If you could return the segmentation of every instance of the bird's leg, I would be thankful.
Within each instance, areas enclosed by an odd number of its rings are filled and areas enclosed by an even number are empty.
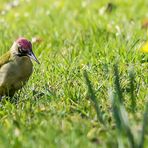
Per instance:
[[[14,90],[10,90],[9,93],[9,99],[11,103],[15,103],[15,105],[18,101],[18,97],[13,95],[15,94],[15,91]]]

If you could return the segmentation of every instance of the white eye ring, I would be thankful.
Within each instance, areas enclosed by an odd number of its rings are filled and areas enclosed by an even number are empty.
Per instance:
[[[22,46],[19,44],[17,44],[18,48],[20,48]]]
[[[20,47],[22,46],[18,46],[18,52],[23,53],[24,49],[22,48]]]

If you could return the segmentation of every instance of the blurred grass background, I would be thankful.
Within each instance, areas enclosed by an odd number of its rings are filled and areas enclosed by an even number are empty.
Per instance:
[[[1,0],[0,11],[0,54],[2,54],[10,48],[14,40],[21,36],[34,40],[33,49],[41,64],[34,63],[34,73],[26,86],[14,97],[18,99],[17,103],[12,103],[4,99],[1,103],[0,110],[0,146],[5,147],[94,147],[143,147],[141,141],[145,139],[144,146],[147,147],[148,143],[148,138],[146,129],[147,115],[143,116],[147,99],[148,85],[148,76],[147,53],[144,53],[139,50],[141,46],[147,39],[148,15],[147,10],[148,2],[139,0],[133,1],[122,0],[118,1],[78,0],[73,2],[69,0],[16,0],[12,1]],[[99,119],[96,115],[100,115]],[[100,117],[103,122],[100,122]]]

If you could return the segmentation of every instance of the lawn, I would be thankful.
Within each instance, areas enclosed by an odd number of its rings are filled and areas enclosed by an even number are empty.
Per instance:
[[[18,37],[23,36],[30,40],[34,40],[33,49],[41,64],[34,63],[34,71],[32,76],[26,86],[16,94],[12,101],[8,101],[4,98],[0,103],[0,147],[47,148],[61,147],[64,148],[89,148],[96,147],[105,148],[128,147],[137,148],[148,147],[148,133],[147,129],[148,121],[148,105],[147,101],[148,97],[148,55],[140,50],[141,46],[147,41],[148,15],[147,7],[148,1],[135,0],[135,2],[131,0],[108,1],[106,0],[77,0],[73,1],[69,0],[17,0],[13,1],[7,0],[1,0],[0,11],[0,55],[9,50],[12,44]]]

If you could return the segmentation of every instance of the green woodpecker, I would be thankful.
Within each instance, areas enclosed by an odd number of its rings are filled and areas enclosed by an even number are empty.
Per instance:
[[[22,88],[22,87],[28,80],[32,73],[33,69],[33,65],[31,59],[35,60],[39,65],[39,62],[35,56],[32,50],[32,46],[31,42],[24,38],[18,38],[13,44],[10,50],[11,51],[9,51],[0,57],[0,98],[2,98],[4,96],[8,96],[13,97],[14,93],[18,90]]]

